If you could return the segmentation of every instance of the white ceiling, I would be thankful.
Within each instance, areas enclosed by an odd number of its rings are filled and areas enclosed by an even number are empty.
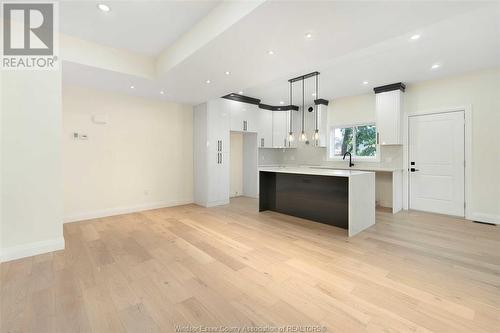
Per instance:
[[[157,1],[138,0],[134,1],[60,1],[60,28],[61,32],[77,37],[104,45],[154,56],[167,47],[190,28],[216,6],[221,1]],[[97,3],[108,4],[112,9],[108,12],[103,12],[97,9]]]
[[[283,2],[267,1],[157,80],[149,81],[113,72],[83,67],[75,64],[63,64],[63,77],[66,82],[125,92],[139,95],[195,104],[232,92],[244,91],[245,95],[261,98],[264,103],[273,104],[288,100],[288,78],[316,70],[321,72],[320,97],[327,99],[370,92],[374,86],[402,81],[409,83],[445,76],[481,68],[500,66],[500,2],[461,1],[407,2],[319,2],[304,1]],[[418,32],[422,37],[414,42],[408,38]],[[443,65],[437,70],[429,70],[434,62]],[[156,6],[157,2],[144,2],[144,6]],[[307,31],[312,33],[312,39],[304,38]],[[94,10],[86,15],[101,15]],[[268,55],[267,50],[273,50],[276,54]],[[164,90],[166,95],[159,95],[159,90]],[[149,39],[148,34],[138,38]],[[224,71],[230,71],[231,75],[225,75]],[[209,78],[212,84],[204,83]],[[369,85],[361,84],[365,79]],[[137,89],[130,89],[132,83]]]

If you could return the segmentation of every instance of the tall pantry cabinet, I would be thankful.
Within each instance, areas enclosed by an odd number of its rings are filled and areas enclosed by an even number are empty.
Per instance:
[[[207,207],[229,204],[229,174],[230,128],[230,114],[223,99],[217,99],[195,106],[193,118],[194,126],[194,203]]]

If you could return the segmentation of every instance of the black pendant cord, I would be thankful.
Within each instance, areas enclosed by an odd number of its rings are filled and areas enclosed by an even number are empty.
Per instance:
[[[293,109],[291,108],[293,99],[292,94],[292,82],[290,82],[290,99],[289,103],[290,107],[290,111],[289,132],[290,136],[293,132],[293,122],[292,124],[293,118]]]
[[[315,122],[315,127],[316,133],[319,129],[318,128],[318,105],[315,103]],[[316,99],[319,99],[318,86],[318,75],[315,76],[316,82]]]
[[[305,114],[305,80],[302,80],[302,115],[302,133],[304,133]]]

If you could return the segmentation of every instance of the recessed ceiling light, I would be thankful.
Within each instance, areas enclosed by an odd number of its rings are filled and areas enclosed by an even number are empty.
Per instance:
[[[284,103],[284,101],[280,101],[279,104],[283,105]]]
[[[135,89],[135,86],[131,85],[130,88],[131,89]]]
[[[108,5],[104,4],[98,4],[97,6],[100,10],[104,12],[108,12],[110,11],[110,7]]]
[[[243,91],[239,91],[239,94],[242,95],[243,93]]]
[[[309,39],[312,38],[312,33],[309,32],[305,34],[305,37]]]
[[[205,84],[210,84],[212,82],[209,80],[204,81],[207,83]]]
[[[363,81],[363,85],[366,85],[370,82],[367,81]]]
[[[229,75],[232,73],[229,71],[227,71],[226,70],[225,75]]]
[[[418,40],[420,38],[420,34],[415,34],[411,36],[410,39],[413,40]]]
[[[441,65],[437,63],[435,65],[434,63],[431,67],[431,69],[437,69],[441,67]]]
[[[272,50],[268,50],[268,54],[270,55],[274,55],[274,51]]]
[[[160,90],[160,94],[163,95],[166,93],[162,90],[161,92]]]

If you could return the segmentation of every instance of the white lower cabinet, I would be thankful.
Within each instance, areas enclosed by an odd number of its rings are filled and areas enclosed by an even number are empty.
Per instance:
[[[229,203],[229,158],[230,144],[229,133],[230,127],[229,123],[230,119],[229,112],[223,100],[217,99],[194,107],[194,200],[197,204],[208,207],[225,204]]]

